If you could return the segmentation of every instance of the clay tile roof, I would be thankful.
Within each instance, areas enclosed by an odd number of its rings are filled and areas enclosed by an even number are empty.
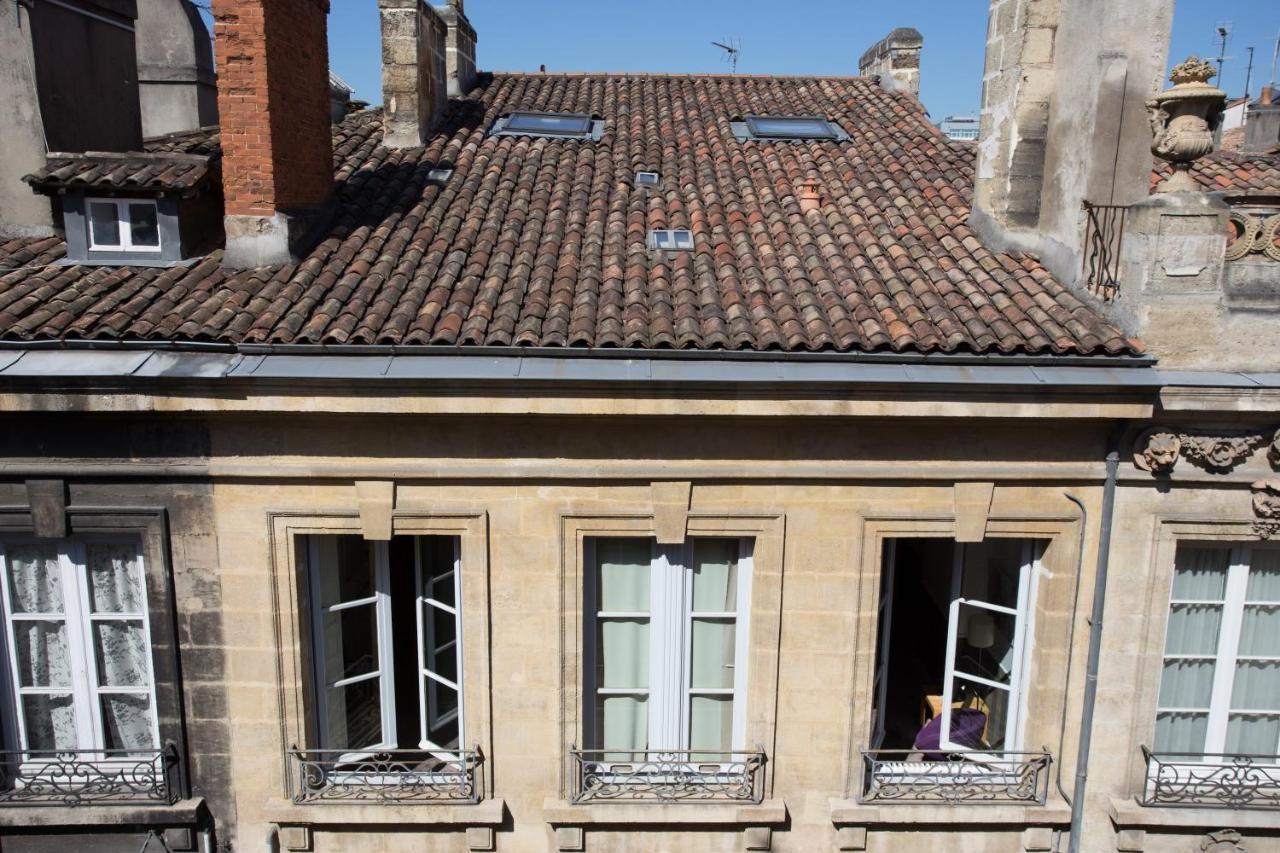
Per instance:
[[[147,193],[189,193],[204,183],[207,178],[219,178],[218,165],[221,156],[219,128],[211,127],[189,132],[168,135],[145,140],[143,152],[94,152],[72,153],[52,152],[47,155],[45,167],[23,178],[37,191],[51,193],[68,188],[104,191],[123,190]]]
[[[1232,195],[1247,195],[1251,194],[1280,195],[1280,145],[1266,152],[1249,153],[1237,150],[1220,150],[1193,163],[1190,174],[1207,192],[1225,192]],[[1151,175],[1151,189],[1171,173],[1171,167],[1166,163],[1158,161]]]
[[[338,214],[326,238],[300,263],[280,268],[226,271],[218,251],[184,269],[61,266],[58,241],[16,241],[0,246],[0,340],[79,339],[187,340],[241,343],[673,348],[722,350],[1132,354],[1142,349],[1028,256],[990,252],[966,225],[973,183],[972,148],[946,141],[914,98],[886,92],[867,79],[583,74],[486,75],[468,97],[455,100],[426,147],[396,152],[382,147],[379,111],[355,113],[334,129]],[[822,115],[840,123],[850,141],[805,143],[738,141],[729,119],[746,114]],[[486,134],[494,119],[517,109],[594,114],[606,122],[599,142]],[[693,230],[695,250],[670,255],[646,249],[647,230],[661,227]],[[800,184],[817,180],[824,201],[816,211],[801,211]],[[636,170],[660,171],[663,185],[651,194],[633,185]],[[430,181],[427,172],[440,163],[456,170],[444,184]]]

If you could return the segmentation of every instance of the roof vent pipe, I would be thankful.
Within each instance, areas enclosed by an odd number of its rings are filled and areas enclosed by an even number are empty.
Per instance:
[[[800,184],[799,204],[802,212],[807,213],[819,210],[824,202],[821,192],[821,186],[818,181],[810,179]]]

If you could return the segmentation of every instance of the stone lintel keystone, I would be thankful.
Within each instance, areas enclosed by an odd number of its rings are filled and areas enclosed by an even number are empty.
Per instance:
[[[358,509],[362,527],[362,534],[366,540],[385,541],[392,539],[392,516],[394,508],[395,490],[394,480],[363,480],[355,482]]]
[[[66,509],[67,501],[67,493],[65,481],[60,479],[28,479],[26,483],[29,504],[31,509],[33,532],[35,536],[43,538],[62,538],[66,536],[68,528]]]
[[[683,544],[686,538],[687,522],[691,499],[691,491],[692,485],[690,481],[656,481],[651,483],[651,496],[656,540],[660,544]]]
[[[954,495],[956,523],[955,538],[957,542],[981,542],[985,537],[987,523],[994,492],[994,482],[957,482]]]

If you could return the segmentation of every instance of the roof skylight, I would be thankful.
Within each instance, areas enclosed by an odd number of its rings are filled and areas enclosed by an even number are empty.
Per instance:
[[[823,140],[841,140],[849,138],[837,125],[820,116],[763,116],[749,115],[742,120],[740,137],[749,139],[818,141]]]
[[[496,135],[523,135],[545,137],[586,139],[598,137],[597,125],[603,126],[603,122],[596,122],[590,115],[573,113],[518,111],[499,119],[495,124],[492,132]]]
[[[694,240],[692,232],[687,229],[654,229],[649,232],[648,247],[652,249],[670,251],[691,251],[694,247]]]

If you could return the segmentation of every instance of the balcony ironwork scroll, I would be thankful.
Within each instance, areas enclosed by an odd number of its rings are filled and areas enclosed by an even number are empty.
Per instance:
[[[745,804],[762,802],[766,757],[762,746],[750,751],[631,750],[589,750],[571,749],[572,781],[571,801],[575,803],[602,802],[634,803],[719,802]]]
[[[1047,797],[1052,759],[1049,752],[960,751],[948,753],[942,760],[929,760],[918,750],[881,750],[861,750],[862,777],[858,800],[864,803],[908,803],[1045,804]]]
[[[1161,753],[1153,752],[1144,746],[1142,750],[1147,770],[1144,791],[1138,802],[1148,806],[1183,806],[1194,807],[1217,806],[1239,809],[1280,809],[1280,755]]]
[[[312,750],[292,748],[287,751],[287,783],[292,802],[299,804],[319,803],[388,804],[429,802],[478,803],[482,795],[482,753],[477,746],[468,750],[431,751],[398,749],[355,752],[348,750]]]
[[[1118,297],[1120,289],[1121,252],[1128,207],[1120,205],[1096,205],[1086,201],[1083,208],[1086,214],[1084,252],[1084,273],[1086,285],[1090,292],[1104,301],[1111,301]]]
[[[180,798],[179,758],[176,747],[170,743],[161,748],[150,750],[18,750],[0,751],[0,806],[46,806],[173,804]]]

